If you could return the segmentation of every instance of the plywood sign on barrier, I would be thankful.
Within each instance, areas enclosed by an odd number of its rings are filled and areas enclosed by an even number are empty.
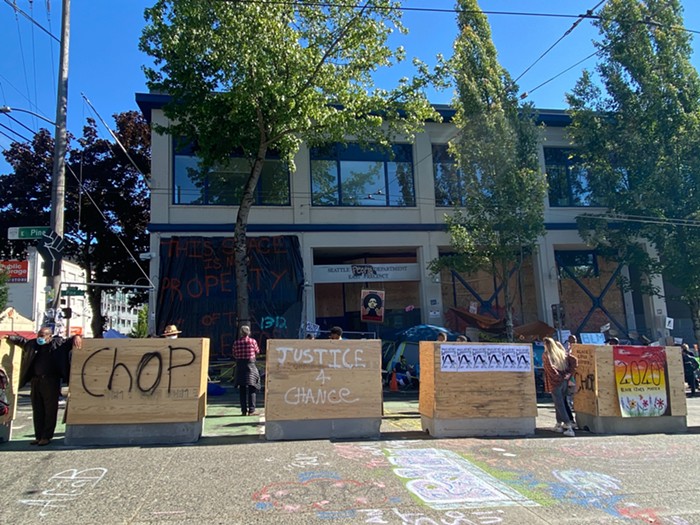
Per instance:
[[[422,341],[419,347],[421,371],[419,410],[422,416],[439,419],[490,418],[511,418],[536,417],[537,411],[534,375],[532,368],[532,346],[523,344],[495,343],[439,343]]]
[[[576,393],[574,399],[574,408],[576,412],[582,412],[604,417],[622,417],[615,375],[613,352],[613,346],[581,345],[575,345],[572,352],[579,360],[575,377],[576,381]],[[669,401],[671,416],[687,416],[687,411],[685,399],[682,358],[679,347],[665,347],[665,352],[667,381],[669,393]]]
[[[596,345],[583,345],[577,344],[572,348],[572,353],[578,360],[574,377],[575,383],[574,410],[577,412],[583,412],[591,414],[597,414],[596,361]]]
[[[360,418],[382,417],[381,340],[305,340],[268,340],[266,370],[265,413],[267,421]]]
[[[66,423],[70,425],[170,423],[199,421],[204,417],[206,407],[207,375],[209,359],[209,339],[184,338],[180,339],[85,339],[81,350],[74,349],[71,366],[70,391]]]

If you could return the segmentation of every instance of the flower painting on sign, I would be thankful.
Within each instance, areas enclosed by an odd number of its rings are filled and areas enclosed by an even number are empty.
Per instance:
[[[667,390],[666,356],[665,347],[613,346],[613,354],[616,384],[622,417],[647,417],[670,415],[669,398]]]

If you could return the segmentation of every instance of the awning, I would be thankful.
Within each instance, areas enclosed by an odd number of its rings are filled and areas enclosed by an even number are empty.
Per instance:
[[[464,333],[465,329],[472,327],[477,328],[485,332],[496,334],[502,334],[506,332],[505,320],[471,313],[467,310],[455,307],[450,307],[446,315],[448,326],[459,332]],[[534,322],[518,326],[513,329],[516,339],[522,338],[528,341],[539,339],[553,335],[556,331],[554,328],[539,320]]]

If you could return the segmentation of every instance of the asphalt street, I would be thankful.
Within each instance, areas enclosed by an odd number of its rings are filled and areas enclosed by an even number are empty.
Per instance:
[[[688,399],[688,434],[594,435],[581,429],[572,439],[553,432],[554,412],[549,398],[539,401],[536,436],[527,438],[435,439],[421,431],[416,392],[386,393],[380,440],[316,440],[269,442],[264,437],[264,406],[259,417],[240,417],[236,395],[227,389],[227,394],[210,398],[203,436],[196,444],[182,446],[68,447],[63,443],[63,426],[49,447],[32,447],[31,414],[26,393],[22,394],[12,442],[0,443],[0,524],[351,524],[367,523],[423,525],[558,524],[637,524],[700,525],[700,398]]]

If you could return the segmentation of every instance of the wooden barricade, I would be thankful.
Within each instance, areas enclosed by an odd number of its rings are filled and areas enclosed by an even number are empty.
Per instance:
[[[382,413],[381,340],[304,340],[268,340],[267,347],[265,401],[266,439],[301,439],[343,437],[378,437]]]
[[[203,419],[206,413],[207,375],[209,359],[209,339],[184,338],[180,339],[84,339],[82,349],[73,349],[69,397],[66,422],[66,442],[78,444],[105,444],[126,439],[127,443],[172,442],[192,441],[199,437]],[[183,435],[173,431],[172,425],[178,425]]]
[[[531,345],[499,343],[452,343],[420,342],[420,387],[419,408],[423,428],[435,437],[451,437],[534,434],[537,408]]]
[[[612,434],[634,434],[664,432],[687,432],[687,411],[683,367],[680,347],[665,347],[666,378],[669,414],[661,416],[639,417],[623,417],[621,410],[615,374],[613,347],[608,345],[591,345],[577,344],[573,346],[572,353],[578,360],[577,370],[575,374],[576,390],[574,397],[574,409],[578,426],[595,433]]]

